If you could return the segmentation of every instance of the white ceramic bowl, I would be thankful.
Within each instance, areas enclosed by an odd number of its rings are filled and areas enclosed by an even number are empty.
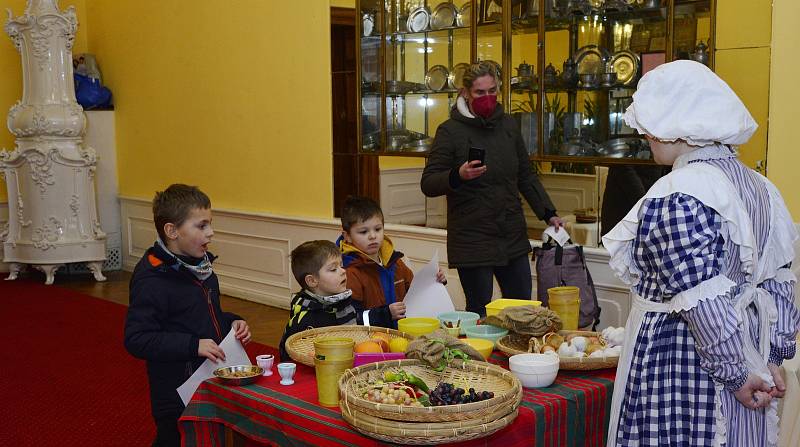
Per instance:
[[[545,387],[550,386],[554,381],[558,373],[559,367],[559,356],[550,354],[518,354],[509,358],[509,368],[520,380],[523,386],[528,388]]]

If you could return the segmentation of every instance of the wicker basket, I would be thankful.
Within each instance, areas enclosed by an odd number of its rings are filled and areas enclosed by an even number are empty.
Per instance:
[[[497,412],[499,408],[507,408],[506,414],[518,408],[522,395],[520,382],[511,372],[492,364],[476,361],[463,362],[459,360],[454,361],[441,373],[434,371],[421,361],[407,359],[379,362],[365,365],[345,371],[339,381],[340,401],[352,411],[357,411],[378,418],[399,421],[426,422],[443,422],[478,419]],[[431,407],[414,407],[391,404],[379,404],[363,398],[363,390],[368,387],[369,381],[382,379],[385,370],[402,369],[421,378],[431,388],[441,381],[449,382],[466,389],[472,387],[479,391],[492,391],[495,396],[491,399],[472,403]]]
[[[574,370],[583,371],[610,368],[616,368],[620,357],[617,356],[613,357],[602,357],[560,358],[559,367],[562,370]],[[497,341],[496,348],[510,356],[530,352],[529,343],[530,337],[516,334],[510,334]],[[563,330],[558,333],[564,336],[572,334],[588,337],[600,337],[600,333],[588,331],[571,331]]]
[[[405,338],[411,341],[414,337],[412,335],[392,329],[372,326],[371,327],[355,325],[343,325],[341,326],[334,326],[311,329],[294,334],[287,339],[285,345],[287,351],[290,357],[295,361],[309,366],[314,367],[314,341],[320,337],[340,337],[353,339],[356,344],[370,339],[372,333],[380,332],[387,333],[393,338]]]
[[[466,441],[486,437],[512,423],[518,414],[518,408],[506,414],[492,414],[480,419],[439,423],[405,423],[377,418],[356,410],[348,409],[344,401],[340,401],[340,407],[343,419],[364,435],[384,441],[401,445],[433,445],[445,443]]]

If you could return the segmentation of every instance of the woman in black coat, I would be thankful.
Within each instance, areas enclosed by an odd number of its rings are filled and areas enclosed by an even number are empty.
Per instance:
[[[549,197],[531,167],[519,128],[512,117],[504,113],[501,105],[497,104],[497,68],[492,62],[480,62],[471,65],[464,75],[462,89],[449,119],[439,126],[421,181],[421,190],[428,197],[447,195],[448,209],[448,258],[450,266],[456,268],[467,300],[467,310],[485,315],[485,306],[492,299],[493,277],[497,278],[504,298],[530,299],[532,288],[530,264],[527,255],[531,250],[520,195],[524,197],[538,218],[559,228],[562,224]],[[468,161],[470,147],[485,150],[484,164],[476,160]]]

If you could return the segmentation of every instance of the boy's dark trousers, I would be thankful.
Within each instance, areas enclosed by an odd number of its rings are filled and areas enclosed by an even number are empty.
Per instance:
[[[460,280],[466,299],[466,310],[477,313],[482,316],[486,315],[485,306],[491,301],[493,290],[493,277],[496,277],[504,298],[525,299],[531,299],[532,289],[532,278],[530,264],[527,254],[510,260],[506,266],[486,266],[466,268],[457,268]]]
[[[178,427],[178,421],[180,414],[169,416],[163,416],[155,420],[157,432],[156,437],[152,444],[152,447],[180,447],[181,443],[180,433]]]

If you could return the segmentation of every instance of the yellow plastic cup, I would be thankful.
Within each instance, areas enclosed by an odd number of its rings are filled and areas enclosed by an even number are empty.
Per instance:
[[[326,361],[329,360],[348,360],[352,361],[354,354],[354,340],[349,338],[339,337],[321,337],[314,340],[315,359]]]
[[[315,358],[315,368],[319,403],[324,406],[337,406],[339,402],[339,392],[338,383],[340,378],[344,371],[353,367],[353,357],[348,360],[322,360]]]
[[[564,330],[578,330],[580,303],[580,288],[572,286],[564,286],[547,289],[549,300],[549,308],[558,314],[562,321]]]

